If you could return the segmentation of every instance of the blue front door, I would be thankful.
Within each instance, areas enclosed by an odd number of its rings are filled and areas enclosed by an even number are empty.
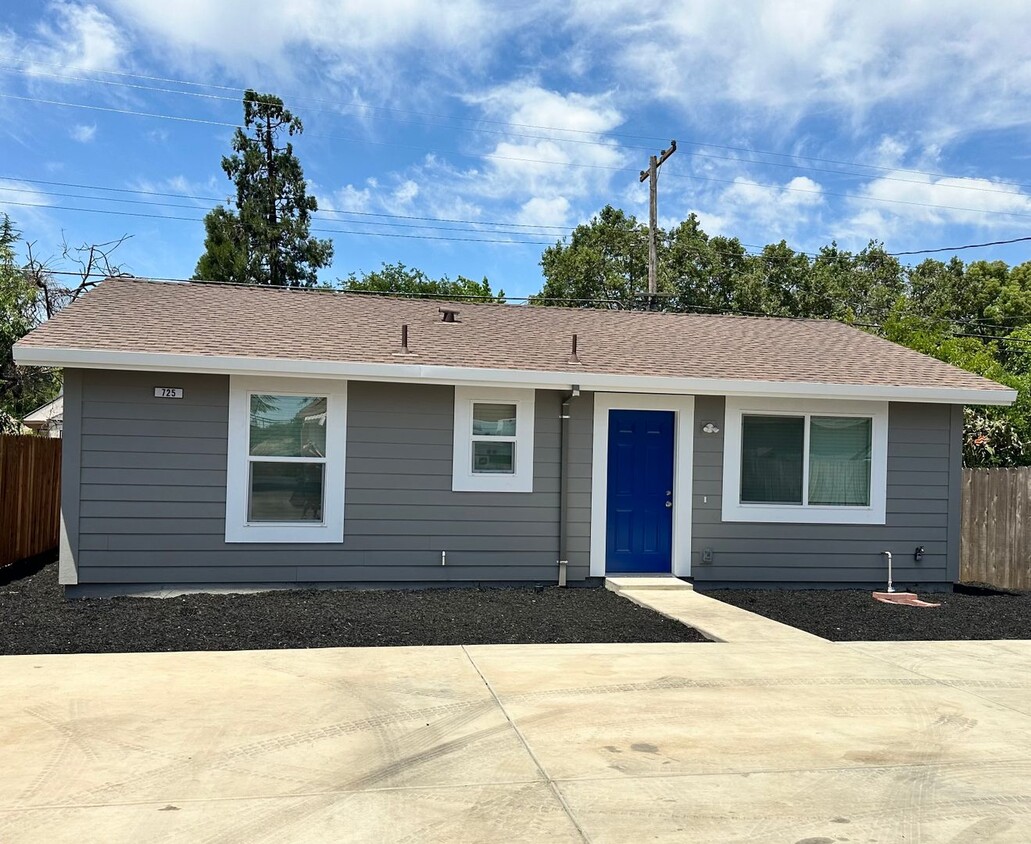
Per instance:
[[[671,572],[674,414],[668,411],[611,410],[609,421],[607,504],[606,572]]]

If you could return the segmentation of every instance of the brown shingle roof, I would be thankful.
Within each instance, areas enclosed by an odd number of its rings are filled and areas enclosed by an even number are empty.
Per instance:
[[[331,292],[192,283],[172,283],[110,278],[21,341],[21,347],[359,363],[409,364],[550,372],[572,372],[799,383],[1002,391],[1004,386],[835,321],[454,303],[460,321],[450,324],[441,322],[440,302]],[[409,324],[409,346],[418,357],[398,358],[401,324]],[[568,363],[572,333],[578,334],[580,366]]]

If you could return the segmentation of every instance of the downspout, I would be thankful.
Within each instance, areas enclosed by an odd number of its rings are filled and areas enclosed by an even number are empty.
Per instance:
[[[560,410],[560,444],[559,513],[558,586],[564,588],[567,584],[568,552],[569,471],[568,461],[571,409],[572,400],[580,395],[579,385],[573,385],[569,394],[563,397]]]

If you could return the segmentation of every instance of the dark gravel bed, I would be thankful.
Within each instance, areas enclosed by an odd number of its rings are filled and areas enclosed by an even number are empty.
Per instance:
[[[709,596],[834,641],[1031,639],[1031,593],[1004,593],[986,589],[966,589],[961,592],[921,594],[924,600],[942,603],[938,608],[921,608],[886,604],[872,599],[870,591],[852,590],[714,590],[707,592]]]
[[[57,581],[56,565],[51,564],[6,583],[16,571],[0,576],[0,654],[19,654],[228,650],[357,646],[657,642],[701,642],[706,640],[691,628],[646,609],[601,588],[511,588],[353,591],[341,590],[290,590],[247,595],[192,595],[169,599],[117,598],[65,600]]]

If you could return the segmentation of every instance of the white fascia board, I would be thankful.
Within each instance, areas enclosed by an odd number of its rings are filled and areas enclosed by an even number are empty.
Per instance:
[[[463,384],[478,386],[518,386],[541,389],[565,389],[575,384],[585,391],[747,396],[832,398],[855,400],[887,400],[922,403],[985,405],[1011,405],[1018,395],[1014,390],[982,390],[959,388],[832,384],[817,382],[791,382],[595,373],[575,370],[560,372],[424,365],[417,362],[375,363],[150,353],[14,345],[14,357],[19,365],[236,375],[262,374],[289,377],[314,377],[418,383]]]

